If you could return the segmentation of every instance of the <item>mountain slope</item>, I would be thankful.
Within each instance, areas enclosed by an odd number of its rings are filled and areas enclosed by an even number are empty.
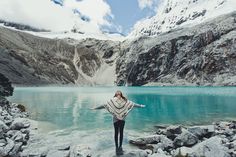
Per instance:
[[[31,85],[54,84],[74,84],[87,85],[100,84],[98,78],[108,70],[113,67],[113,61],[116,56],[119,46],[119,42],[106,41],[102,41],[94,39],[81,40],[80,42],[73,40],[68,41],[59,39],[57,40],[38,37],[26,33],[15,31],[5,28],[0,28],[0,72],[10,79],[14,84]],[[114,85],[114,80],[110,79],[106,84]],[[103,68],[103,73],[95,73],[101,68]],[[97,78],[94,78],[95,74]]]
[[[176,28],[193,26],[216,17],[220,15],[229,13],[236,10],[236,0],[163,0],[158,9],[157,14],[153,17],[140,21],[134,26],[133,30],[130,35],[130,37],[136,37],[145,35],[146,36],[155,36],[163,32],[166,32]]]
[[[121,42],[116,41],[89,39],[79,41],[70,39],[50,39],[38,37],[33,35],[0,27],[0,72],[7,77],[15,84],[28,85],[55,84],[100,85],[147,85],[151,84],[164,85],[236,85],[236,12],[220,16],[207,22],[187,28],[174,29],[169,32],[161,33],[154,37],[142,37]]]

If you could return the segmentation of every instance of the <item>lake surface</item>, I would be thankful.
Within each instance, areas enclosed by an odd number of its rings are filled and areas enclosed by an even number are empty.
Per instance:
[[[66,129],[71,128],[80,130],[103,129],[112,129],[112,118],[110,114],[104,110],[91,110],[88,108],[101,105],[113,96],[116,90],[121,90],[128,99],[139,104],[145,104],[146,108],[134,108],[126,119],[126,128],[132,130],[142,130],[147,129],[159,124],[187,124],[185,125],[209,123],[214,121],[221,120],[236,119],[236,87],[15,87],[14,96],[8,98],[13,102],[24,104],[29,112],[31,119],[48,122],[56,125],[60,129]]]

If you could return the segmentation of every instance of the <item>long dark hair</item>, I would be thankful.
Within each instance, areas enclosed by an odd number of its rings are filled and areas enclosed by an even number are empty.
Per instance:
[[[116,92],[114,96],[115,97],[117,97],[117,95],[120,95],[122,99],[125,99],[123,100],[127,101],[127,98],[123,96],[123,93],[119,90],[117,91]]]

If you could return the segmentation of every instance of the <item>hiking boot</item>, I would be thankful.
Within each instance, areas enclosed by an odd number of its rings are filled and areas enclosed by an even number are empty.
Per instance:
[[[120,145],[119,150],[120,155],[123,155],[124,152],[122,146],[121,147]]]
[[[116,155],[119,155],[119,148],[116,148]]]

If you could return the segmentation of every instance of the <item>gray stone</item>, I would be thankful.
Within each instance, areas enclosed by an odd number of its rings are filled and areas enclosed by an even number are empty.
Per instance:
[[[20,150],[21,152],[21,148],[23,144],[22,142],[18,142],[17,144],[16,142],[12,150],[8,153],[10,157],[11,156],[16,157],[17,156],[18,157],[19,155]]]
[[[49,148],[46,146],[42,147],[40,147],[36,149],[37,148],[32,149],[28,150],[30,149],[24,149],[23,152],[20,153],[21,157],[46,157],[49,151]]]
[[[23,128],[28,128],[30,125],[30,123],[27,119],[23,118],[15,118],[10,127],[11,129],[15,130],[19,130]]]
[[[3,133],[7,132],[9,129],[9,128],[4,122],[0,120],[0,138],[3,137]]]
[[[148,153],[146,151],[138,150],[134,150],[132,151],[131,151],[125,154],[120,156],[121,157],[148,157]]]
[[[0,120],[0,132],[6,132],[10,129],[9,128],[4,122]]]
[[[9,154],[10,151],[14,148],[15,144],[14,141],[8,138],[7,138],[7,145],[5,145],[5,147],[3,147],[3,149],[2,149],[3,152],[2,154]],[[1,153],[0,154],[1,154]]]
[[[177,135],[177,134],[181,134],[182,133],[182,129],[181,126],[169,126],[168,128],[167,126],[166,132],[166,136],[171,139],[173,140]]]
[[[85,145],[76,145],[75,147],[74,145],[70,152],[70,157],[91,157],[92,155],[92,151],[90,147]]]
[[[71,146],[70,147],[71,143],[61,143],[63,144],[56,145],[55,148],[57,150],[63,151],[68,150],[69,150]]]
[[[70,151],[66,150],[68,151],[63,151],[53,150],[49,150],[48,154],[47,152],[47,157],[69,157],[70,155]]]
[[[7,137],[11,138],[16,134],[17,130],[9,130],[6,134]]]
[[[212,125],[208,125],[210,126],[198,126],[190,127],[187,129],[188,131],[196,136],[201,139],[204,137],[208,137],[207,138],[211,137],[214,133],[214,126]]]
[[[175,147],[188,146],[192,146],[198,142],[198,138],[194,135],[188,131],[186,130],[183,131],[183,132],[174,139],[174,143]]]
[[[0,139],[0,147],[3,147],[7,145],[7,143],[6,139]]]
[[[211,137],[211,138],[207,140],[200,143],[199,143],[193,147],[192,148],[192,152],[189,152],[189,156],[191,157],[194,156],[201,157],[199,156],[212,157],[230,157],[229,153],[227,151],[229,150],[226,147],[222,146],[221,141],[222,140],[218,137]]]
[[[193,152],[193,149],[188,147],[182,146],[184,147],[180,147],[175,150],[174,149],[173,156],[178,156],[183,155],[181,156],[186,156]]]
[[[149,136],[138,138],[134,140],[132,140],[128,141],[132,144],[139,146],[143,146],[147,144],[153,144],[162,143],[164,148],[165,148],[173,147],[173,142],[165,136],[163,135],[153,135]]]
[[[1,73],[0,74],[0,96],[12,96],[13,92],[13,88],[9,79]]]
[[[19,131],[18,130],[12,138],[15,142],[23,142],[23,138],[24,138],[23,134]]]

